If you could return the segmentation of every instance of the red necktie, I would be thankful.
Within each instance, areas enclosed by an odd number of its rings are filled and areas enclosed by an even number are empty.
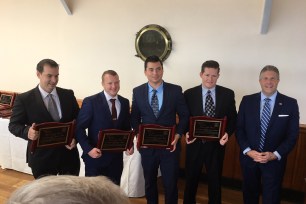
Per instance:
[[[112,103],[111,112],[112,116],[112,120],[117,120],[117,112],[115,104],[115,100],[117,99],[110,99],[111,103]]]

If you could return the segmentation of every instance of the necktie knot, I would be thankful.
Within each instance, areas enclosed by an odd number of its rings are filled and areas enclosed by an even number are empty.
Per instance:
[[[270,102],[272,100],[269,98],[265,98],[264,101],[265,99],[265,103]]]
[[[113,121],[117,120],[117,112],[115,104],[116,99],[110,99],[110,101],[112,104],[111,109],[112,119]]]

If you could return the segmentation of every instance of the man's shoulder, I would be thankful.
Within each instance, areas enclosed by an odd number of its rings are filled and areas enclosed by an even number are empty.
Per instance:
[[[140,85],[135,87],[133,90],[136,91],[141,90],[145,88],[146,88],[146,87],[148,83],[144,83]]]
[[[289,102],[294,102],[294,104],[297,100],[294,98],[280,93],[279,92],[277,97],[281,100],[285,100]]]
[[[98,98],[101,98],[102,94],[102,92],[100,92],[86,97],[85,96],[84,101],[87,100],[98,100]]]
[[[121,101],[128,101],[126,102],[130,101],[126,98],[118,94],[118,99]]]
[[[37,87],[36,87],[32,89],[22,93],[18,94],[17,97],[20,98],[27,99],[25,98],[33,97],[33,96],[37,90],[38,91],[39,91]]]
[[[197,85],[197,86],[190,88],[184,91],[184,94],[189,94],[199,91],[197,90],[201,90],[201,85]]]
[[[179,90],[180,92],[182,89],[183,88],[179,85],[166,82],[163,82],[164,88],[165,89]]]
[[[228,92],[229,93],[233,93],[235,92],[231,89],[230,88],[218,85],[216,85],[216,91]]]
[[[56,91],[58,92],[65,93],[74,93],[72,89],[68,89],[60,87],[56,87]]]

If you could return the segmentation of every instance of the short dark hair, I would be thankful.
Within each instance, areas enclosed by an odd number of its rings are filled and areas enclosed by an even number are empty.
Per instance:
[[[218,74],[220,70],[219,63],[217,61],[211,60],[207,60],[209,61],[206,61],[202,64],[201,71],[203,73],[205,68],[213,68],[218,70]]]
[[[40,61],[37,65],[36,70],[41,73],[44,71],[44,66],[47,65],[48,65],[53,68],[59,68],[59,64],[54,61],[55,60],[49,59],[44,59]]]
[[[150,61],[151,62],[160,62],[160,63],[163,69],[163,63],[159,57],[155,55],[153,55],[148,57],[147,57],[144,64],[144,68],[146,71],[147,65]]]
[[[104,80],[104,76],[107,74],[114,76],[118,76],[117,72],[113,70],[108,70],[104,71],[101,78],[102,78],[102,83]]]
[[[277,75],[278,81],[280,78],[280,76],[278,68],[272,65],[266,65],[266,66],[262,68],[261,73],[260,71],[259,80],[261,78],[261,74],[264,72],[268,71],[272,71],[276,73]]]

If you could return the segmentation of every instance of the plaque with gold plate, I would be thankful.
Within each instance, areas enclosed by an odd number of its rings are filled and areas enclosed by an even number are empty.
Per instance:
[[[98,139],[97,148],[101,149],[101,151],[107,151],[120,152],[128,150],[126,149],[131,149],[133,146],[134,131],[126,131],[115,129],[108,129],[104,130],[100,130],[98,135]]]
[[[170,144],[174,141],[175,131],[175,125],[170,127],[163,126],[152,124],[141,124],[139,127],[139,134],[137,140],[137,147],[138,149],[143,148],[161,148],[173,150],[173,145]]]
[[[46,148],[63,146],[71,144],[72,141],[74,137],[75,127],[75,120],[73,120],[73,121],[65,123],[55,122],[51,122],[41,123],[34,126],[34,130],[38,131],[39,135],[37,140],[33,140],[31,146],[31,150],[32,154],[34,152],[36,148]]]
[[[193,117],[190,117],[189,137],[189,141],[193,140],[195,138],[202,139],[208,141],[217,141],[221,139],[221,138],[225,133],[227,118],[225,117],[221,119],[204,116],[197,116]]]
[[[0,117],[7,118],[5,117],[10,117],[12,114],[12,110],[14,102],[16,95],[17,94],[13,92],[1,91],[0,92]]]

